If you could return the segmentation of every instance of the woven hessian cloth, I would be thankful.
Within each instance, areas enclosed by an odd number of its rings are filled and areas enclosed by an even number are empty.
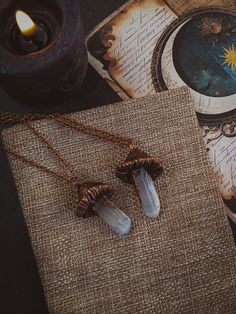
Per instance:
[[[73,207],[78,192],[67,183],[13,158],[9,157],[18,192],[48,304],[50,313],[64,314],[69,313],[135,313],[216,313],[225,314],[236,313],[236,262],[234,245],[221,198],[214,182],[189,94],[186,87],[138,100],[123,102],[73,114],[72,117],[91,125],[136,139],[143,149],[155,156],[159,156],[163,162],[164,172],[156,184],[160,197],[162,209],[159,219],[150,219],[145,217],[133,187],[122,182],[114,175],[115,166],[126,157],[128,151],[110,143],[77,132],[58,125],[55,121],[37,121],[32,123],[35,127],[46,135],[48,139],[77,170],[81,177],[81,181],[101,181],[111,184],[116,192],[112,200],[133,219],[133,230],[128,236],[120,238],[97,217],[82,220],[74,216]],[[62,167],[54,160],[52,155],[25,126],[21,125],[7,130],[3,134],[5,146],[38,161],[57,171],[63,172]]]

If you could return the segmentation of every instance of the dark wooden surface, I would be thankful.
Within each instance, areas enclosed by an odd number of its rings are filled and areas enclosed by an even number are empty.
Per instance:
[[[0,239],[1,246],[0,269],[0,282],[1,302],[0,313],[5,314],[42,314],[47,313],[47,308],[29,239],[18,200],[16,190],[10,169],[7,160],[4,154],[0,153]],[[2,91],[0,91],[0,111],[31,113],[41,113],[58,112],[63,113],[77,111],[119,101],[120,99],[95,71],[89,66],[86,78],[76,97],[56,106],[52,107],[48,104],[44,104],[40,107],[35,107],[22,104],[10,98]],[[121,0],[81,0],[81,13],[86,33],[116,9],[126,2]],[[236,209],[235,202],[230,205]]]

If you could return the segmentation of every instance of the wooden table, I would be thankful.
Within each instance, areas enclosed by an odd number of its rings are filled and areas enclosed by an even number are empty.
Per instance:
[[[11,172],[6,157],[1,152],[0,157],[0,236],[1,242],[0,273],[1,306],[0,312],[4,314],[41,314],[48,313],[46,304],[42,288],[36,266],[26,227],[24,222]],[[91,67],[89,66],[85,80],[76,98],[54,107],[47,106],[39,107],[32,107],[20,103],[10,98],[2,91],[0,91],[0,111],[5,111],[27,113],[41,113],[58,112],[63,113],[77,111],[119,101],[120,99],[115,93]],[[107,16],[127,1],[121,0],[81,0],[81,13],[86,33]],[[234,227],[235,237],[236,239],[236,230]]]

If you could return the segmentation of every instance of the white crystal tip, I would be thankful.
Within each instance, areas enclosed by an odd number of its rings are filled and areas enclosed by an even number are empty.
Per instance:
[[[157,218],[159,216],[160,212],[160,210],[157,210],[154,212],[155,211],[149,212],[146,211],[145,214],[148,218]]]
[[[131,219],[122,211],[118,208],[114,207],[111,205],[107,203],[103,203],[95,202],[95,206],[94,209],[98,215],[106,224],[110,226],[110,228],[120,236],[122,236],[126,235],[130,232],[132,224]]]
[[[145,215],[150,218],[155,218],[159,216],[160,210],[160,200],[157,193],[154,183],[153,179],[144,167],[141,167],[138,172],[136,171],[133,172],[133,176],[139,195]]]
[[[120,223],[120,227],[115,230],[113,229],[118,234],[121,236],[125,236],[125,235],[129,234],[132,226],[132,222],[130,218],[127,216],[125,217],[123,217],[121,222]]]

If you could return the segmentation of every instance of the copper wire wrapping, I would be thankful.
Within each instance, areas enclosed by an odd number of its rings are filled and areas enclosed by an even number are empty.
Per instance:
[[[151,176],[154,182],[161,173],[163,169],[163,168],[158,158],[149,155],[144,152],[138,148],[133,148],[135,149],[131,150],[125,161],[119,165],[116,169],[116,175],[122,180],[128,183],[132,184],[133,182],[133,178],[132,174],[133,170],[136,170],[142,167],[146,167],[145,168]]]
[[[78,217],[81,217],[86,218],[94,215],[95,213],[93,209],[94,202],[111,193],[112,192],[112,188],[107,184],[95,182],[88,182],[84,184],[79,188],[78,207],[76,213]]]

